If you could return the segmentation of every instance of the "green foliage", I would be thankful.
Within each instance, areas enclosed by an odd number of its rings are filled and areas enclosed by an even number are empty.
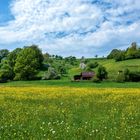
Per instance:
[[[115,61],[120,61],[125,60],[125,51],[117,50],[118,49],[113,49],[109,55],[106,57],[109,59],[115,59]]]
[[[65,66],[61,65],[59,65],[58,68],[58,72],[62,75],[67,74],[67,68]]]
[[[129,80],[132,82],[140,82],[140,72],[135,72],[137,71],[133,72],[130,72],[129,75]]]
[[[95,83],[100,83],[101,82],[99,78],[96,76],[92,78],[94,79],[92,81]]]
[[[138,58],[140,58],[140,48],[138,48],[136,54],[135,52],[135,57]]]
[[[63,60],[63,57],[58,55],[55,55],[55,59],[58,60]]]
[[[122,51],[118,52],[118,53],[114,58],[117,63],[117,61],[121,61],[125,60],[125,51]]]
[[[118,74],[116,80],[117,82],[122,83],[125,81],[125,76],[123,72],[119,73]]]
[[[43,53],[44,62],[48,62],[48,61],[50,58],[50,54],[46,53],[44,55]]]
[[[105,67],[101,65],[100,65],[97,70],[97,78],[99,78],[101,82],[103,79],[107,79],[107,76],[108,74]]]
[[[113,49],[107,57],[108,59],[112,59],[116,57],[120,52],[121,51],[117,49]]]
[[[84,71],[91,71],[94,69],[95,73],[98,73],[98,68],[98,64],[102,65],[107,68],[108,76],[109,80],[112,81],[116,80],[116,75],[118,71],[118,70],[128,68],[131,72],[135,72],[137,68],[138,73],[140,70],[139,59],[131,60],[129,60],[121,62],[120,61],[128,59],[135,57],[136,58],[140,58],[140,48],[134,43],[133,43],[130,48],[129,48],[125,51],[118,50],[116,49],[112,50],[111,56],[107,58],[112,58],[119,62],[116,63],[114,60],[100,59],[93,59],[91,58],[87,59],[83,57],[80,59],[76,59],[76,57],[71,56],[64,59],[60,56],[54,55],[50,55],[46,53],[42,56],[39,49],[38,53],[42,57],[30,57],[35,55],[34,54],[36,53],[32,53],[28,52],[29,56],[22,54],[24,49],[27,48],[32,48],[34,51],[35,46],[26,47],[22,49],[18,48],[7,54],[3,57],[1,62],[0,65],[0,69],[1,73],[6,73],[9,69],[11,70],[7,73],[11,73],[12,76],[7,76],[5,77],[10,77],[9,80],[15,79],[16,80],[28,80],[36,78],[36,75],[42,76],[45,70],[46,72],[50,66],[54,68],[57,74],[58,75],[63,76],[63,80],[66,76],[68,77],[72,77],[73,75],[81,73],[82,71],[78,66],[81,62],[82,62],[86,63],[86,67]],[[125,77],[125,81],[130,81],[129,77],[130,73],[125,75],[125,71],[124,73]],[[4,66],[5,67],[7,66],[10,68],[5,68],[5,72],[4,70]],[[42,65],[42,62],[43,58],[44,60]],[[125,58],[127,57],[125,56],[131,56],[129,57]],[[37,74],[38,72],[39,70],[39,74]],[[1,75],[5,75],[7,74],[3,74]],[[5,53],[0,53],[3,54]]]
[[[130,77],[129,76],[130,72],[128,68],[125,68],[123,74],[124,72],[125,81],[129,81]]]
[[[9,77],[9,71],[5,70],[0,70],[0,83],[3,83],[8,81]]]
[[[128,48],[124,51],[115,49],[114,48],[111,52],[107,57],[109,59],[115,59],[117,61],[121,61],[129,59],[133,59],[140,58],[140,47],[139,49],[136,43],[137,42],[133,42],[129,48]]]
[[[0,70],[0,82],[5,82],[9,80],[12,80],[14,75],[13,71],[12,70],[12,69],[7,62],[7,60],[6,60],[2,62]]]
[[[91,62],[87,64],[87,68],[88,67],[92,69],[95,68],[99,65],[98,62]]]
[[[38,48],[38,46],[32,45],[33,46],[26,47],[23,49],[18,53],[14,69],[15,75],[14,81],[15,80],[30,80],[35,79],[35,77],[38,71],[41,67],[42,66],[43,58],[42,52]]]
[[[0,52],[0,63],[2,59],[6,57],[7,57],[7,56],[9,53],[10,52],[6,49],[1,49]]]
[[[47,72],[45,73],[43,78],[41,79],[46,80],[60,79],[60,77],[57,72],[53,67],[49,67]]]
[[[136,57],[138,54],[137,50],[138,51],[137,49],[137,45],[134,43],[132,43],[130,49],[129,47],[126,51],[125,58],[127,59],[129,59],[138,58]]]
[[[29,82],[15,82],[17,87],[6,87],[1,88],[0,93],[0,134],[1,140],[56,140],[122,140],[139,140],[139,134],[140,113],[139,109],[140,105],[140,95],[139,93],[140,89],[131,88],[124,89],[126,88],[115,88],[98,89],[96,86],[101,86],[102,84],[91,83],[92,86],[95,85],[96,88],[82,88],[87,83],[83,83],[81,87],[75,88],[65,87],[59,86],[60,84],[58,80],[58,87],[47,84],[54,82],[55,81],[41,81],[40,86],[38,80],[35,85],[31,85],[32,81]],[[28,87],[21,87],[24,83],[29,83]],[[75,85],[79,85],[82,83],[68,82]],[[124,86],[126,84],[115,83],[115,85],[120,85]],[[23,83],[19,86],[17,86],[17,83]],[[41,86],[47,83],[44,87]]]
[[[131,72],[133,71],[130,72],[127,68],[125,69],[123,69],[125,70],[120,73],[119,72],[116,80],[118,82],[126,82],[124,81],[131,82],[139,82],[140,80],[140,72],[136,71]]]
[[[93,71],[93,69],[89,67],[86,67],[86,68],[82,70],[88,72],[90,71]]]
[[[7,62],[10,68],[11,68],[12,77],[11,81],[15,76],[14,69],[17,57],[18,53],[23,49],[20,48],[16,48],[16,49],[9,53],[7,57]]]
[[[48,68],[51,66],[48,64],[43,64],[41,68],[41,71],[45,71],[49,69]]]
[[[87,71],[93,71],[93,69],[97,67],[99,64],[96,62],[89,62],[85,68],[84,70]]]
[[[76,57],[72,56],[67,57],[65,58],[65,62],[71,64],[72,65],[76,65],[77,64],[77,60]]]

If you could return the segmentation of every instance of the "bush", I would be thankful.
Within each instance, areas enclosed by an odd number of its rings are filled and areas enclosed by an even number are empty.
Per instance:
[[[107,74],[106,68],[101,65],[98,67],[97,74],[97,78],[99,78],[101,82],[103,79],[107,79],[108,72]]]
[[[87,68],[86,66],[85,71],[90,72],[88,71],[93,71],[92,68],[88,67]]]
[[[123,72],[121,73],[119,73],[116,79],[117,82],[121,83],[125,82],[125,76]]]
[[[130,79],[129,75],[130,73],[128,69],[126,69],[128,68],[124,69],[124,73],[125,81],[129,81]]]
[[[8,70],[1,70],[0,73],[0,82],[2,83],[7,82],[10,78],[11,74],[10,76],[10,71]]]
[[[128,81],[135,82],[139,82],[140,80],[140,72],[131,72],[127,69],[123,69],[125,70],[118,74],[118,75],[116,79],[117,82],[126,82],[124,81],[130,82]]]
[[[6,56],[10,53],[9,52],[7,49],[3,49],[1,50],[0,51],[0,62],[1,64],[1,60],[6,57],[8,57]]]
[[[54,68],[50,67],[49,66],[47,73],[45,73],[43,78],[41,79],[45,80],[49,80],[60,79],[61,78],[60,75],[58,75]]]
[[[76,57],[72,56],[67,57],[65,58],[65,62],[70,64],[73,65],[77,65],[77,61]]]
[[[129,80],[132,82],[139,82],[140,80],[140,72],[130,72],[129,75]]]
[[[8,73],[5,71],[0,71],[0,83],[4,83],[8,81]]]
[[[93,62],[95,63],[91,62],[86,66],[89,67],[91,69],[96,68],[98,66],[98,62]]]
[[[101,82],[99,78],[96,76],[95,76],[92,81],[95,83],[100,83]]]
[[[118,61],[122,61],[125,60],[125,52],[121,51],[114,57],[116,62]]]
[[[67,74],[67,70],[65,66],[61,65],[60,64],[57,68],[60,75],[64,75]]]
[[[4,81],[13,80],[14,74],[11,67],[9,66],[6,60],[1,63],[0,74],[0,81]]]

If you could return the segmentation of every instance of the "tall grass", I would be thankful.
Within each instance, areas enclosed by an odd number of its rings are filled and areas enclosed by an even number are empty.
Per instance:
[[[46,139],[53,140],[84,140],[113,140],[117,139],[126,140],[132,139],[134,140],[139,139],[140,113],[140,89],[136,88],[126,88],[128,89],[120,88],[87,88],[65,87],[39,87],[0,87],[0,139],[10,140],[17,139],[25,139],[46,140]]]

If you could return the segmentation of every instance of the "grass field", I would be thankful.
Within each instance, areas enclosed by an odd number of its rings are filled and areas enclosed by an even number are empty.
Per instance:
[[[37,87],[35,86],[44,87],[51,87],[49,86],[54,87],[85,87],[89,88],[87,87],[96,88],[113,88],[111,87],[118,88],[140,88],[140,83],[138,82],[127,82],[123,83],[111,82],[108,81],[99,83],[94,83],[91,81],[85,81],[75,82],[71,82],[71,81],[67,79],[65,80],[48,80],[32,81],[18,81],[5,83],[1,83],[0,86],[1,87],[8,87],[6,86],[11,87]]]
[[[115,87],[116,84],[114,83],[114,88],[108,87],[106,82],[101,85],[90,83],[72,83],[68,82],[64,84],[64,81],[56,82],[58,81],[47,81],[49,82],[41,81],[39,82],[35,81],[33,82],[15,82],[3,84],[0,85],[0,139],[9,140],[17,139],[18,140],[22,139],[41,140],[84,140],[138,140],[140,136],[140,88],[138,88],[139,82],[136,87],[131,83],[126,83],[126,85],[120,84]],[[102,88],[96,88],[97,85]],[[123,86],[128,88],[122,88]],[[111,82],[110,85],[113,85]]]
[[[99,64],[104,66],[105,67],[106,67],[108,74],[108,76],[109,80],[113,80],[113,82],[116,78],[119,70],[123,70],[127,68],[131,71],[135,71],[140,72],[140,59],[135,59],[127,60],[123,61],[115,62],[115,60],[111,59],[89,59],[89,62],[98,62]],[[81,71],[82,70],[78,67],[73,67],[73,68],[69,70],[69,74],[71,77],[76,74],[79,74]],[[92,69],[96,72],[97,71],[97,67],[96,69]]]

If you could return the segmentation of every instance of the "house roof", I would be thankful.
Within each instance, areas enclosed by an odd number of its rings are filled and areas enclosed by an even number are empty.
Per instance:
[[[94,76],[94,72],[83,72],[82,71],[81,76],[86,78],[87,77],[93,77]]]

